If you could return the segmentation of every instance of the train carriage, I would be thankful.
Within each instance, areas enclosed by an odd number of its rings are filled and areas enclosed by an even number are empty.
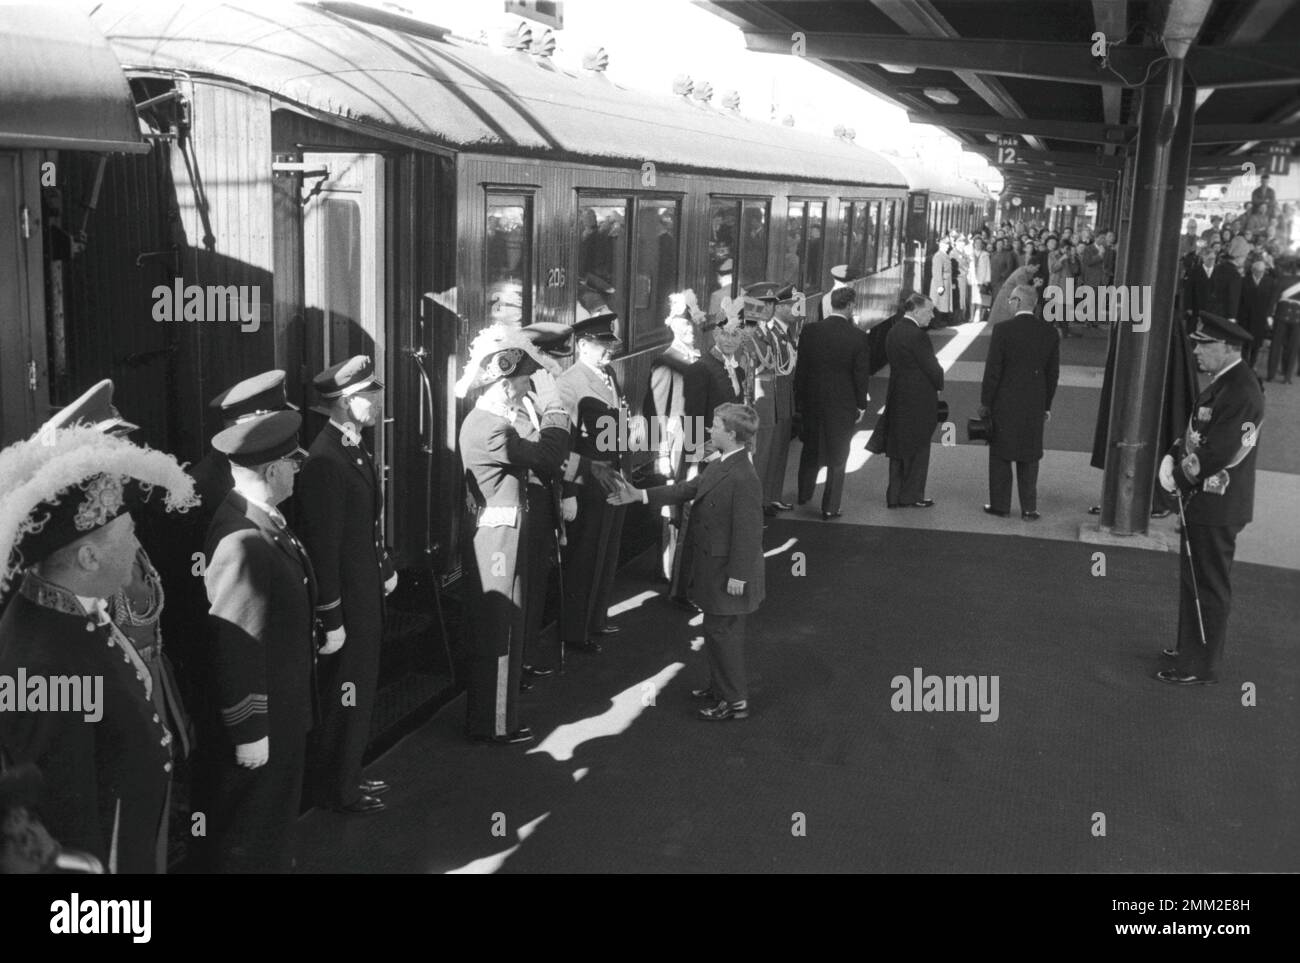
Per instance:
[[[812,293],[830,288],[830,267],[847,262],[861,272],[859,322],[869,325],[893,314],[904,286],[910,213],[918,181],[881,155],[851,142],[754,122],[697,98],[620,89],[596,68],[568,74],[541,57],[464,42],[429,24],[351,3],[314,4],[101,4],[91,16],[129,79],[129,99],[148,153],[139,144],[28,152],[58,169],[57,183],[26,195],[39,210],[43,304],[36,298],[23,309],[32,332],[27,349],[0,359],[6,394],[24,393],[24,406],[6,406],[5,442],[29,433],[55,408],[101,377],[116,379],[118,405],[142,426],[145,441],[197,462],[218,425],[205,402],[237,379],[273,367],[287,370],[290,399],[309,410],[311,375],[352,353],[372,354],[388,388],[385,425],[370,442],[385,472],[387,535],[400,565],[447,583],[456,578],[461,474],[454,447],[463,407],[451,390],[467,345],[486,322],[573,319],[607,307],[622,318],[625,351],[616,364],[635,411],[646,388],[650,360],[671,338],[664,324],[669,293],[689,286],[712,305],[757,280],[776,279]],[[307,439],[325,422],[320,412],[307,415]]]

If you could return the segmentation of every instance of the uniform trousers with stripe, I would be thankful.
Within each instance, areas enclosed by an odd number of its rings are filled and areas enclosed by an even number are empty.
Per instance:
[[[610,506],[600,485],[583,485],[579,487],[577,517],[567,528],[567,546],[564,553],[564,606],[562,630],[565,643],[581,645],[605,627],[619,555],[626,506]]]
[[[1237,537],[1244,526],[1211,526],[1187,524],[1181,539],[1180,594],[1176,671],[1204,678],[1215,678],[1225,645],[1231,604],[1230,576]],[[1188,546],[1190,546],[1196,589],[1199,593],[1206,643],[1201,643],[1191,571],[1188,566]]]
[[[744,646],[747,615],[719,615],[705,612],[703,616],[704,646],[709,668],[710,681],[709,685],[717,697],[731,703],[747,701],[747,684],[744,655]]]
[[[520,511],[517,526],[476,527],[477,517],[471,516],[468,529],[475,534],[466,543],[465,571],[471,653],[467,694],[467,731],[473,737],[504,736],[518,729],[518,695],[522,668],[526,594],[526,583],[519,556],[521,537],[527,542],[527,513]]]
[[[529,510],[527,551],[524,563],[526,590],[525,613],[521,665],[536,664],[539,651],[539,639],[544,618],[550,573],[555,560],[556,540],[556,520],[552,491],[547,487],[531,483],[527,487]]]

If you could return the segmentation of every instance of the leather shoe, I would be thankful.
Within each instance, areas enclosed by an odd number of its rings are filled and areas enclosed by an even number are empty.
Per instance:
[[[516,730],[505,735],[483,736],[472,736],[471,738],[475,741],[493,745],[509,745],[529,742],[534,739],[532,731],[527,727],[521,727]]]
[[[1216,679],[1200,677],[1190,674],[1179,673],[1175,670],[1160,670],[1155,677],[1159,680],[1170,684],[1187,686],[1194,685],[1208,685],[1217,683]]]
[[[609,636],[618,634],[621,630],[618,626],[607,625],[592,632],[593,635],[602,636]]]
[[[532,678],[546,678],[552,676],[555,672],[554,667],[544,666],[523,665],[522,672],[525,677]]]
[[[990,505],[986,505],[982,508],[984,512],[991,515],[1004,518],[1009,516],[1009,512],[995,509]]]
[[[763,512],[764,516],[770,518],[778,516],[778,509],[773,505],[770,504],[763,507]]]
[[[704,699],[715,702],[719,701],[719,697],[711,687],[705,687],[691,690],[691,697],[699,699]]]
[[[822,520],[827,521],[841,517],[842,513],[838,511],[834,512],[822,512]]]
[[[375,779],[365,779],[360,783],[359,788],[363,794],[373,796],[378,796],[390,790],[390,786],[386,781]]]
[[[778,500],[770,503],[772,507],[773,507],[779,511],[789,511],[793,510],[794,506],[790,504]]]
[[[1096,516],[1101,514],[1101,506],[1095,505],[1090,507],[1087,511],[1088,514]]]
[[[734,703],[729,703],[721,699],[716,705],[698,710],[697,714],[700,719],[707,721],[725,721],[733,719],[747,719],[749,714],[747,701],[741,701]]]
[[[1167,657],[1174,658],[1178,656],[1178,650],[1170,647],[1165,647],[1167,648],[1162,649],[1162,654]]]
[[[583,642],[569,644],[565,647],[570,650],[587,654],[599,654],[602,650],[602,646],[594,640],[589,639]]]
[[[382,800],[373,795],[363,793],[354,801],[346,805],[330,807],[333,811],[346,814],[366,814],[380,811],[387,808]]]
[[[1037,521],[1041,518],[1041,514],[1036,511],[1022,511],[1021,516],[1023,521]]]
[[[932,499],[923,499],[923,500],[912,503],[907,507],[924,508],[928,508],[932,507],[937,503]]]
[[[1162,519],[1170,516],[1173,512],[1169,509],[1152,510],[1150,517],[1154,519]]]

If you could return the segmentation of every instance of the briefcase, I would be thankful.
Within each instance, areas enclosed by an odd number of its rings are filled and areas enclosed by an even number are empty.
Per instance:
[[[949,405],[944,399],[939,399],[937,409],[937,423],[941,425],[949,420],[950,410]]]
[[[989,442],[991,439],[991,424],[989,419],[979,418],[970,418],[967,423],[968,441],[973,442]]]

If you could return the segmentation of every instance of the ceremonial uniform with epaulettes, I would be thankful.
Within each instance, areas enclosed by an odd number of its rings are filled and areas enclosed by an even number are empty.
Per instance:
[[[1176,442],[1171,453],[1174,461],[1173,479],[1185,502],[1178,637],[1175,672],[1213,682],[1225,643],[1231,602],[1230,575],[1238,533],[1252,520],[1258,435],[1264,415],[1264,401],[1258,378],[1247,364],[1239,360],[1218,372],[1198,397],[1184,436]],[[1199,329],[1190,337],[1200,341],[1232,338],[1243,344],[1250,338],[1237,324],[1202,312]],[[1194,574],[1204,626],[1205,644],[1201,643],[1192,578]],[[1194,573],[1188,570],[1188,546]]]

